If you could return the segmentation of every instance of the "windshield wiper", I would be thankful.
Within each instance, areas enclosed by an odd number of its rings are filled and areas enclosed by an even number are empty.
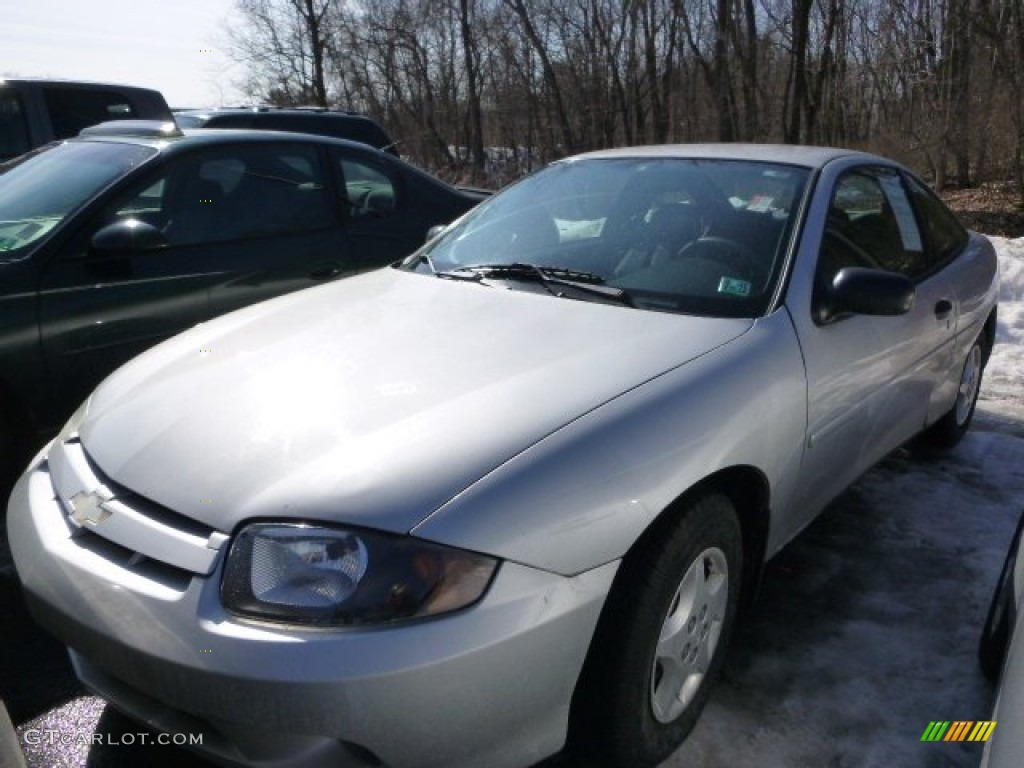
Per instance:
[[[509,264],[484,264],[459,267],[453,270],[434,273],[441,278],[479,280],[490,278],[520,280],[531,280],[539,283],[552,295],[556,297],[605,301],[630,307],[635,307],[631,296],[623,289],[604,285],[604,278],[596,274],[559,267],[540,266],[526,263],[513,263]],[[562,289],[566,289],[578,295],[571,295]]]

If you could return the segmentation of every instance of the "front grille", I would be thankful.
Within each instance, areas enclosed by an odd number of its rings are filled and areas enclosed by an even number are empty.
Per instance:
[[[158,561],[149,559],[139,553],[123,547],[88,530],[84,530],[74,540],[77,546],[101,557],[119,567],[176,592],[183,593],[188,587],[194,574],[187,570]]]
[[[114,497],[153,520],[172,528],[205,539],[215,532],[214,528],[156,503],[149,499],[117,483],[102,471],[79,442],[85,459],[93,473],[103,485],[110,489]]]
[[[75,436],[53,445],[48,458],[48,465],[55,492],[62,505],[67,520],[78,543],[126,568],[161,576],[161,580],[187,581],[193,575],[207,575],[212,572],[221,548],[229,537],[215,529],[158,504],[120,485],[107,476],[87,454],[80,440]]]

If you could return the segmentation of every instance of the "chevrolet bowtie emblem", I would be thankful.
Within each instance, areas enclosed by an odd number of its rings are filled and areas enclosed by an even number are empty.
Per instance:
[[[110,511],[102,506],[107,500],[95,493],[87,493],[83,491],[70,498],[69,502],[72,511],[70,516],[73,521],[80,526],[97,526],[112,515]]]

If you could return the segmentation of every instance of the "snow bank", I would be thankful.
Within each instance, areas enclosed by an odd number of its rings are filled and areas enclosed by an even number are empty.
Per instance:
[[[999,256],[1001,285],[996,344],[986,370],[981,397],[987,400],[1020,400],[1022,378],[1024,374],[1024,238],[1010,239],[994,236],[989,238],[995,247]]]

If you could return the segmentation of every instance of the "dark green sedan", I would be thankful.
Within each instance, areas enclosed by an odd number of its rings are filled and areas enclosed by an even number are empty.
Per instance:
[[[389,264],[419,247],[431,226],[448,223],[478,203],[481,196],[460,191],[390,155],[361,144],[303,134],[229,130],[180,132],[172,125],[123,121],[87,129],[80,138],[57,143],[0,167],[0,475],[17,460],[15,449],[54,429],[107,373],[144,349],[173,334],[229,310],[298,289]]]

